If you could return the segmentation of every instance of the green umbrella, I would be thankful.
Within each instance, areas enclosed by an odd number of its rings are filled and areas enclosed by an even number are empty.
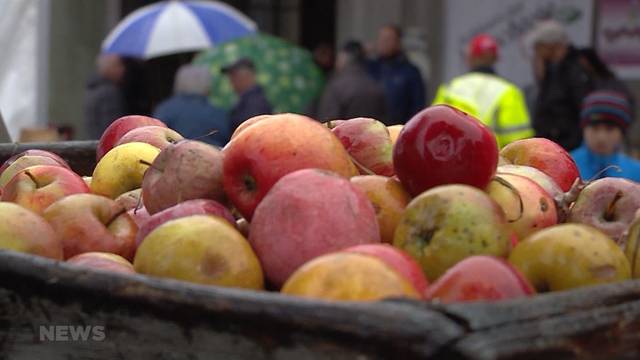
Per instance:
[[[324,80],[320,69],[315,65],[309,52],[283,40],[269,35],[261,34],[242,38],[235,41],[226,43],[201,53],[194,60],[194,64],[205,65],[209,67],[213,76],[210,100],[215,105],[228,109],[237,101],[237,97],[233,91],[226,76],[221,75],[221,68],[241,58],[246,57],[252,59],[256,67],[257,77],[276,113],[289,112],[303,113],[307,107],[321,92]]]

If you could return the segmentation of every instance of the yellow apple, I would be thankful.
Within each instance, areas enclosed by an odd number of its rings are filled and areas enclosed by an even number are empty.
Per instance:
[[[105,196],[114,199],[124,193],[141,187],[143,176],[148,167],[154,160],[161,150],[149,144],[137,142],[133,142],[118,146],[110,150],[98,163],[93,173],[91,184],[91,189],[92,193]]]
[[[515,267],[519,269],[538,291],[556,291],[591,285],[610,283],[630,279],[630,265],[624,253],[614,241],[596,228],[581,224],[563,224],[541,230],[525,239],[516,246],[510,255],[509,260]]]
[[[321,256],[311,260],[294,272],[284,285],[281,291],[284,294],[328,300],[355,301],[369,301],[378,300],[389,297],[404,297],[418,299],[420,295],[409,281],[378,258],[366,254],[338,252]]]
[[[248,242],[227,220],[218,217],[206,215],[195,215],[169,221],[161,225],[151,232],[142,242],[137,251],[134,261],[135,270],[140,273],[154,276],[177,279],[201,284],[252,289],[263,289],[263,274],[259,261]]]

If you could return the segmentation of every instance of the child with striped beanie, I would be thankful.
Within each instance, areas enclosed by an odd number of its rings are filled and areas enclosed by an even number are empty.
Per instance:
[[[581,114],[581,124],[584,142],[581,146],[570,153],[576,162],[583,179],[590,179],[597,175],[601,177],[621,177],[640,182],[640,163],[624,154],[622,149],[624,134],[632,121],[630,104],[625,95],[618,92],[607,90],[598,90],[591,93],[583,100]],[[615,168],[604,169],[612,165],[617,166],[619,170]]]

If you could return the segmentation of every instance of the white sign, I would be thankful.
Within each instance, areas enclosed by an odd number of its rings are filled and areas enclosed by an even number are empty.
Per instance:
[[[629,79],[640,79],[640,2],[636,0],[609,0],[598,2],[598,27],[596,35],[599,53],[602,58],[612,67],[618,76]]]
[[[530,49],[526,49],[524,42],[525,36],[538,21],[552,18],[566,25],[572,43],[578,46],[591,46],[593,2],[589,0],[538,0],[534,1],[518,0],[446,0],[445,5],[445,44],[443,58],[445,81],[468,71],[464,59],[464,51],[470,39],[477,34],[486,33],[495,37],[500,45],[500,57],[496,69],[498,74],[522,87],[534,83],[530,58]]]

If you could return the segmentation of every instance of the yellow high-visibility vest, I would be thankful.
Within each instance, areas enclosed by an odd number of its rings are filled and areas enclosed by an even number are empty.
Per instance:
[[[516,140],[530,137],[534,135],[523,94],[515,85],[495,75],[477,72],[470,72],[454,79],[448,84],[444,84],[440,86],[432,105],[441,104],[447,104],[455,107],[477,118],[493,130],[500,147]]]

